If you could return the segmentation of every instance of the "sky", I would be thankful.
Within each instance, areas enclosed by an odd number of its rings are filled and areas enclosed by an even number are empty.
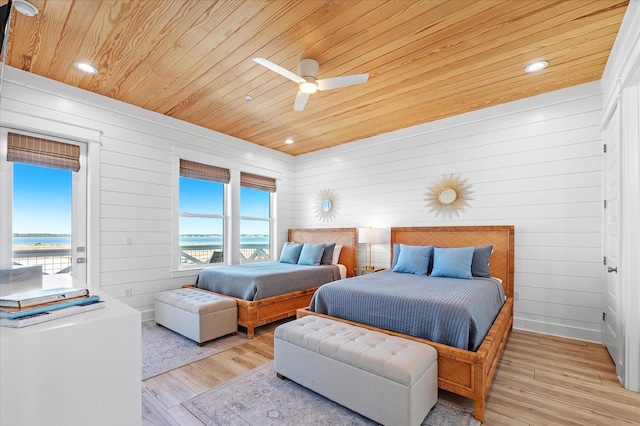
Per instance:
[[[71,234],[72,201],[71,190],[71,171],[28,165],[20,163],[13,163],[14,176],[13,207],[13,233],[44,233]]]
[[[179,209],[181,213],[223,214],[223,184],[219,183],[180,177],[180,204]],[[242,216],[255,217],[269,217],[269,192],[261,191],[242,187],[240,194],[240,210]],[[180,234],[222,234],[222,219],[180,217]],[[269,235],[269,223],[264,221],[249,221],[243,220],[241,224],[240,234],[245,235],[250,234]]]
[[[13,226],[13,233],[39,233],[70,234],[72,213],[72,172],[64,170],[14,163]],[[223,214],[223,204],[215,200],[222,200],[223,184],[187,178],[180,178],[180,211],[194,213]],[[269,217],[269,192],[241,187],[241,215],[255,217]],[[180,234],[222,234],[222,221],[218,219],[188,218],[181,218]],[[268,222],[241,221],[241,234],[269,234]]]

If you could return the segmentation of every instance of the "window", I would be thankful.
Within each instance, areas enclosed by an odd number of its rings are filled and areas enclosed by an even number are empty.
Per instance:
[[[224,254],[225,240],[225,188],[230,178],[230,170],[180,159],[179,195],[179,229],[180,267],[185,268],[213,263],[223,263],[225,258]]]
[[[267,260],[271,258],[270,251],[272,220],[271,195],[276,189],[274,179],[241,172],[240,207],[240,242],[241,260]]]
[[[3,204],[11,214],[9,241],[5,237],[0,242],[3,246],[11,245],[10,262],[3,256],[2,263],[17,266],[41,265],[45,276],[69,274],[82,283],[87,281],[85,260],[86,238],[86,168],[86,145],[43,139],[39,137],[2,131],[7,141],[6,162],[2,164],[3,176],[7,176],[9,181],[2,188],[8,193],[3,198]],[[3,226],[3,233],[9,230]]]
[[[18,163],[13,164],[13,265],[42,265],[44,274],[48,275],[70,273],[72,267],[71,260],[72,196],[72,175],[71,171]]]

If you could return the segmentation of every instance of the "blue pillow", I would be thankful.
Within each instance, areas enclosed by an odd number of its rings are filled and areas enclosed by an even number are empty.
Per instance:
[[[325,244],[318,244],[304,243],[300,253],[299,258],[297,264],[302,265],[319,266],[322,259],[325,247]]]
[[[324,250],[320,264],[324,265],[328,265],[332,264],[333,253],[335,248],[336,243],[326,243],[324,249]]]
[[[394,272],[410,273],[418,275],[427,275],[427,271],[434,246],[418,246],[400,245],[399,255],[396,263],[392,270]]]
[[[436,247],[434,250],[434,264],[431,276],[438,277],[444,277],[468,279],[472,279],[471,268],[472,260],[474,252],[474,247],[456,248],[442,248]]]
[[[473,276],[480,277],[491,277],[489,265],[491,255],[493,250],[493,245],[485,246],[475,247],[471,266],[471,272]]]
[[[303,245],[298,243],[285,242],[283,246],[282,252],[280,258],[280,262],[283,263],[297,264]]]

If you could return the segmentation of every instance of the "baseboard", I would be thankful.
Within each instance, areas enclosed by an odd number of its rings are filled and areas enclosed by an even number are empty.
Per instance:
[[[155,319],[155,309],[149,309],[147,310],[141,310],[141,322],[143,322],[153,320]]]
[[[548,323],[516,318],[515,317],[513,327],[515,329],[562,337],[601,344],[602,342],[602,336],[600,331],[585,329],[576,327],[572,327],[565,325]]]

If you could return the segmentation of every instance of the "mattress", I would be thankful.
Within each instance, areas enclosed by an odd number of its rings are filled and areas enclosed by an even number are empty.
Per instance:
[[[476,351],[490,328],[506,299],[500,279],[490,278],[459,279],[418,275],[388,271],[384,271],[338,281],[324,285],[316,291],[310,305],[311,311],[420,338],[466,350]]]
[[[337,265],[327,265],[313,266],[283,263],[274,261],[267,261],[205,268],[200,271],[196,283],[196,287],[214,292],[247,300],[253,301],[316,287],[329,282],[341,279],[340,270]]]

